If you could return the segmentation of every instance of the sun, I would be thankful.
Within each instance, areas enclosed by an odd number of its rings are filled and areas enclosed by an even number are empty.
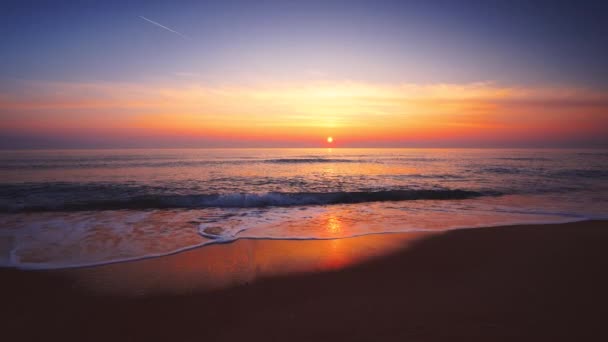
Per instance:
[[[332,143],[334,139],[332,138],[334,137],[329,136],[328,138],[327,136],[327,141],[328,143]]]

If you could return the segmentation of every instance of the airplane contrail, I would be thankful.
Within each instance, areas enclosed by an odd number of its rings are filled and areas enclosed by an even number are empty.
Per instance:
[[[153,24],[162,28],[178,35],[185,39],[190,39],[189,37],[181,33],[174,30],[159,23],[149,19],[143,16],[139,16],[140,18]]]

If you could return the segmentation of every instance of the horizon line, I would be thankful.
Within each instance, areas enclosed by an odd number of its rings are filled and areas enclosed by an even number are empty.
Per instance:
[[[349,146],[316,146],[302,147],[304,146],[292,147],[262,146],[253,147],[215,146],[185,147],[136,147],[132,146],[130,147],[24,147],[8,148],[0,147],[0,151],[46,150],[135,150],[164,149],[168,150],[175,149],[253,149],[342,149],[543,149],[547,150],[551,149],[558,150],[592,149],[597,150],[608,149],[608,146],[383,146],[371,146],[367,147],[361,146],[357,147]]]

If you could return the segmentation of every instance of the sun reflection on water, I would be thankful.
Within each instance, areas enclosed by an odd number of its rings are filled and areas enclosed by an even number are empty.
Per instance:
[[[343,229],[341,220],[338,216],[330,215],[327,220],[326,223],[325,228],[326,226],[326,231],[332,234],[337,234],[341,233]]]

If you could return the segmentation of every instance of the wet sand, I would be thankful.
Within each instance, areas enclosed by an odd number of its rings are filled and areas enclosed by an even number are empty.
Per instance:
[[[205,248],[163,258],[77,270],[39,271],[0,270],[3,340],[16,341],[319,341],[333,340],[342,341],[455,341],[524,340],[535,341],[608,340],[608,329],[605,325],[608,309],[608,221],[590,221],[569,224],[521,226],[461,230],[429,235],[391,235],[363,237],[348,241],[333,255],[331,241],[244,241]],[[213,254],[217,259],[214,265],[237,265],[233,268],[224,266],[204,271],[199,266]],[[257,256],[235,263],[229,258],[244,254]],[[390,254],[384,255],[370,246],[384,246]],[[219,277],[220,272],[228,272],[228,277]],[[357,257],[358,248],[366,257]],[[242,271],[242,265],[255,265]]]

